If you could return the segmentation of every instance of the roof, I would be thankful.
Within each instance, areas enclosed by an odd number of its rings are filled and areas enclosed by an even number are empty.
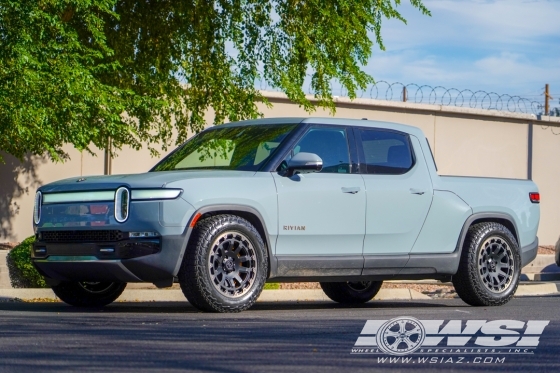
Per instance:
[[[418,128],[413,126],[390,122],[361,119],[335,118],[329,117],[278,117],[274,118],[266,118],[233,122],[222,125],[225,126],[232,127],[252,125],[269,125],[295,123],[314,123],[334,125],[341,125],[367,127],[389,129],[408,133],[416,135],[420,137],[425,137],[422,131]]]

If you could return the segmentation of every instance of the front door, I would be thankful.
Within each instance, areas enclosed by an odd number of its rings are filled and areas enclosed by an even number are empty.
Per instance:
[[[362,176],[352,171],[348,145],[348,129],[341,126],[311,126],[294,148],[286,160],[299,152],[315,153],[323,160],[323,170],[317,173],[299,174],[289,177],[273,173],[278,195],[279,219],[279,233],[276,246],[276,255],[278,259],[279,276],[298,276],[359,275],[363,266],[362,248],[365,230],[365,186]]]

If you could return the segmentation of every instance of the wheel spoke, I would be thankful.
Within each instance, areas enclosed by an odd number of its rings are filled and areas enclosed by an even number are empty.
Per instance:
[[[498,262],[500,262],[504,259],[503,258],[508,256],[508,254],[506,250],[504,249],[498,256],[497,254],[497,258],[496,258]]]
[[[238,297],[242,295],[250,289],[257,276],[253,275],[257,270],[257,258],[255,250],[251,246],[251,241],[241,233],[235,232],[226,232],[214,240],[211,251],[208,257],[208,267],[209,275],[215,288],[222,294],[229,297]]]
[[[403,342],[406,344],[408,349],[411,349],[414,345],[414,343],[408,338],[403,338],[402,341]]]
[[[496,265],[496,269],[507,274],[510,268],[509,264],[505,263],[499,263]]]
[[[405,332],[405,335],[408,336],[421,333],[420,329],[417,327],[416,327],[413,329]]]
[[[491,236],[484,241],[479,250],[477,259],[479,278],[486,288],[492,292],[496,293],[500,293],[506,290],[511,284],[514,273],[512,248],[508,244],[506,240],[500,236]]]
[[[248,256],[243,256],[238,258],[239,262],[243,263],[251,260],[252,259]]]
[[[388,331],[384,334],[387,336],[392,337],[396,337],[396,338],[400,336],[400,332],[393,331],[389,330],[386,330]]]
[[[400,337],[397,337],[393,343],[389,344],[389,348],[394,350],[394,349],[398,348],[399,343],[400,345],[401,339]]]
[[[406,328],[406,321],[402,320],[398,322],[399,326],[399,331],[400,333],[404,333],[406,331],[405,326]]]

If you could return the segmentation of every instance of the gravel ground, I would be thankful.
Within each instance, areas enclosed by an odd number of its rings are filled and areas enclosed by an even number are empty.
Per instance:
[[[406,288],[414,290],[435,298],[452,298],[457,296],[451,284],[434,284],[412,283],[388,282],[384,282],[382,288],[386,289],[401,288]],[[313,282],[308,283],[280,283],[280,289],[320,289],[319,283]]]
[[[548,255],[555,254],[555,246],[551,245],[546,245],[544,246],[539,246],[538,250],[538,254],[543,254]]]

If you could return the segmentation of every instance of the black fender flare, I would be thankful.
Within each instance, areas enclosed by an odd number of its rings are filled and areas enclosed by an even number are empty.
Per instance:
[[[506,213],[500,212],[482,212],[480,213],[476,213],[468,217],[463,225],[457,244],[455,251],[461,253],[462,248],[468,232],[468,230],[473,223],[478,220],[489,221],[504,220],[510,223],[513,228],[512,233],[517,240],[520,247],[519,236],[519,232],[516,224],[514,218],[510,215]],[[509,229],[511,227],[506,227]]]
[[[174,271],[174,277],[178,274],[186,248],[189,242],[193,230],[196,223],[195,219],[198,220],[202,215],[210,213],[224,213],[233,214],[240,213],[253,215],[257,220],[260,225],[255,227],[263,237],[268,253],[269,263],[267,278],[271,277],[277,273],[277,267],[276,258],[273,256],[272,249],[268,232],[267,227],[263,218],[259,211],[253,207],[245,205],[233,204],[216,204],[202,207],[194,212],[189,220],[184,233],[184,241],[177,265]],[[253,222],[249,221],[254,225]]]

